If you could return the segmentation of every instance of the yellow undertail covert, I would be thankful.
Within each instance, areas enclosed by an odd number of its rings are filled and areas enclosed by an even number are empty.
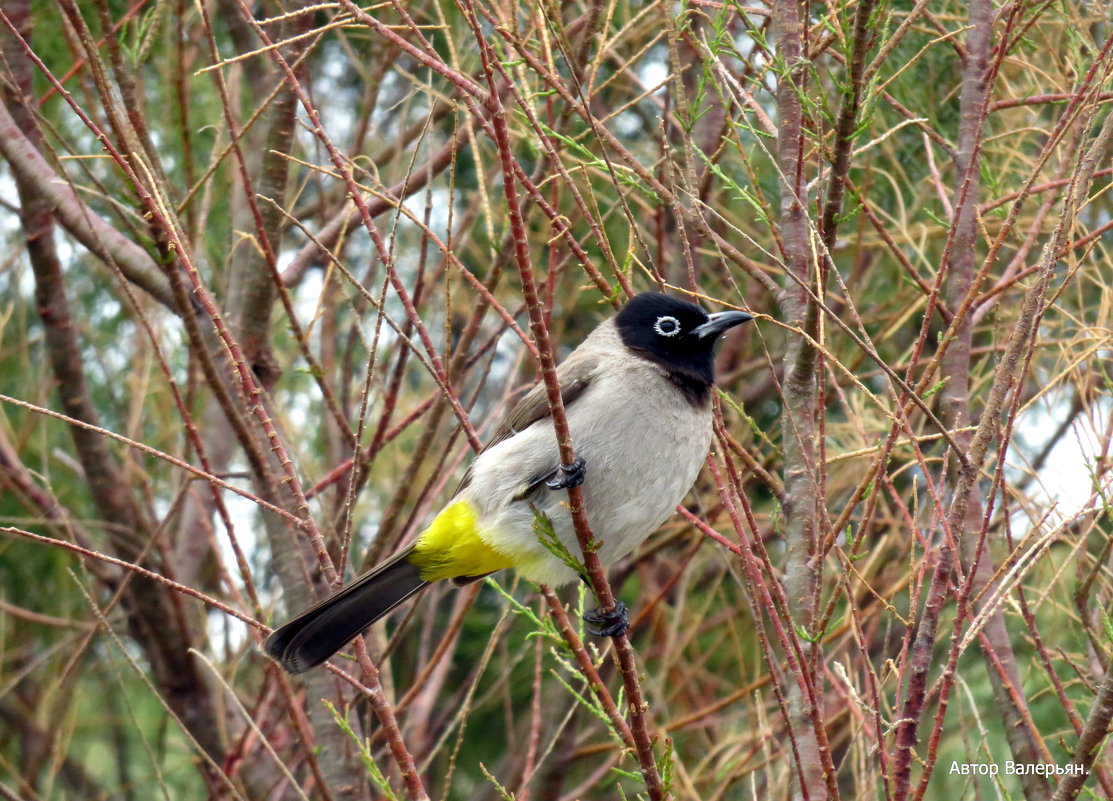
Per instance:
[[[419,568],[421,579],[425,581],[469,577],[479,577],[495,571],[514,566],[510,558],[491,547],[479,535],[475,512],[466,500],[458,500],[441,511],[426,530],[420,535],[407,561]]]

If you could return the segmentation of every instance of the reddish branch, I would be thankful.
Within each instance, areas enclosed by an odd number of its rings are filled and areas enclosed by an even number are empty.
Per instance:
[[[533,271],[528,239],[518,198],[513,157],[505,115],[500,98],[495,90],[496,75],[489,63],[497,57],[483,36],[473,12],[470,21],[478,43],[492,89],[488,102],[503,169],[503,182],[523,295],[531,321],[531,330],[538,349],[542,379],[545,385],[562,463],[570,465],[576,460],[556,370],[555,353]],[[617,657],[627,692],[632,731],[639,763],[648,794],[652,801],[660,801],[665,795],[651,746],[633,650],[624,632],[613,638]],[[596,552],[597,548],[584,507],[582,487],[576,486],[568,489],[570,510],[588,578],[604,612],[615,610],[616,602]],[[470,2],[465,0],[466,7],[470,10]]]
[[[597,699],[618,735],[628,747],[636,752],[636,746],[632,732],[621,713],[569,618],[567,612],[556,593],[550,587],[544,587],[542,591],[551,617],[568,645],[592,693]]]
[[[1070,772],[1061,780],[1054,793],[1053,801],[1073,801],[1080,793],[1102,749],[1113,730],[1113,666],[1106,673],[1098,690],[1083,729],[1074,746],[1072,759],[1070,763]]]
[[[834,130],[835,141],[827,192],[819,228],[824,247],[824,255],[829,270],[834,267],[831,255],[837,233],[838,219],[843,207],[843,194],[851,163],[851,155],[855,138],[854,134],[858,124],[866,70],[865,61],[871,38],[870,23],[877,0],[861,0],[855,12],[851,44],[852,50],[843,92],[843,101]]]
[[[894,800],[901,801],[908,798],[911,786],[911,769],[913,753],[917,743],[917,725],[922,714],[927,685],[927,674],[930,669],[940,615],[946,599],[946,595],[953,563],[953,552],[949,546],[943,544],[937,553],[929,591],[905,673],[903,692],[904,700],[896,728],[893,770]]]
[[[405,200],[427,186],[432,179],[453,164],[459,151],[470,142],[467,126],[461,126],[422,166],[409,172],[406,177],[384,190],[382,198],[374,198],[368,201],[368,212],[372,217],[376,217],[399,206]],[[314,239],[302,246],[282,273],[282,282],[288,286],[297,284],[307,270],[317,262],[327,259],[324,252],[333,249],[341,238],[359,220],[359,209],[349,200],[317,234]]]

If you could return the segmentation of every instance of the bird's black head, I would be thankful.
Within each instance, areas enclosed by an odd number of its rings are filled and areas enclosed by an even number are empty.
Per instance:
[[[753,318],[744,312],[728,311],[709,315],[699,305],[658,293],[642,293],[632,298],[614,319],[622,343],[635,354],[660,366],[693,403],[702,404],[707,402],[714,377],[714,345],[723,332]]]

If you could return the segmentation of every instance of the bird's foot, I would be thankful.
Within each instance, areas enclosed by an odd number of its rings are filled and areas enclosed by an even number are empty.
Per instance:
[[[556,477],[544,483],[551,490],[567,489],[581,485],[584,481],[586,470],[586,463],[582,457],[577,456],[571,465],[561,465],[558,469]]]
[[[628,608],[620,601],[616,601],[614,609],[608,612],[598,608],[583,614],[583,619],[588,625],[587,630],[593,635],[603,637],[616,637],[626,633],[630,627]]]

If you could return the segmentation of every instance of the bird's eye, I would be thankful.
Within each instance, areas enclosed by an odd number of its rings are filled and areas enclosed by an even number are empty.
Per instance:
[[[654,330],[660,335],[666,337],[671,337],[680,333],[681,329],[679,321],[674,317],[666,315],[658,318],[654,324]]]

